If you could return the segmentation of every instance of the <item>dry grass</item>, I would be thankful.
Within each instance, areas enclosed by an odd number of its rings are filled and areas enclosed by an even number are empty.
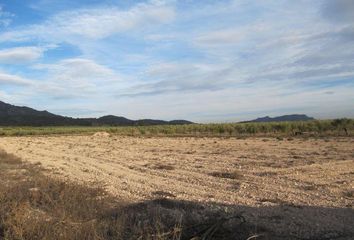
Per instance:
[[[250,236],[252,228],[246,224],[242,216],[236,215],[228,216],[218,210],[213,210],[192,202],[183,202],[164,199],[160,199],[139,203],[128,203],[112,197],[99,187],[88,187],[78,184],[62,182],[45,176],[39,166],[26,164],[17,158],[0,151],[0,207],[0,239],[10,240],[14,239],[18,240],[47,239],[55,240],[64,239],[91,239],[95,240],[112,239],[144,239],[148,240],[181,239],[245,239]]]
[[[343,196],[347,198],[354,199],[354,190],[352,189],[344,191],[343,192]]]
[[[0,150],[0,155],[1,163],[4,164],[8,164],[12,165],[15,164],[19,164],[23,162],[20,159],[15,156],[11,154],[8,154],[3,151]]]
[[[98,188],[86,188],[80,185],[66,183],[46,177],[40,173],[40,169],[36,166],[23,164],[19,159],[5,153],[1,151],[0,156],[0,167],[7,170],[0,173],[1,180],[0,195],[0,214],[1,218],[0,227],[0,239],[102,239],[103,233],[95,225],[98,216],[106,210],[110,201],[103,191]]]
[[[162,170],[166,170],[170,171],[175,169],[175,167],[171,165],[163,164],[157,164],[152,167],[155,169]]]
[[[233,170],[235,171],[226,172],[222,172],[218,171],[210,173],[209,175],[215,177],[231,179],[236,179],[238,180],[243,179],[243,176],[241,172],[239,171]]]

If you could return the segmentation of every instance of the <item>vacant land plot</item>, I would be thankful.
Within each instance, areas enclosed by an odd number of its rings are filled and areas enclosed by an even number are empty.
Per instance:
[[[270,229],[280,236],[295,236],[303,238],[348,239],[354,235],[354,213],[353,209],[354,191],[354,138],[300,139],[251,138],[247,139],[224,138],[146,138],[109,136],[104,134],[90,136],[7,137],[0,138],[0,147],[9,153],[15,154],[24,160],[41,164],[47,171],[48,175],[55,176],[61,179],[86,183],[98,182],[114,195],[132,201],[143,201],[159,198],[166,198],[209,204],[242,212],[244,217],[261,228],[265,227]]]

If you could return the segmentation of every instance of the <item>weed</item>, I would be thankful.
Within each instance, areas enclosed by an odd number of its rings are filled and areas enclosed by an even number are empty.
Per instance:
[[[170,171],[175,169],[175,167],[171,165],[161,164],[157,164],[152,167],[153,169],[162,170],[166,170]]]
[[[343,196],[347,198],[354,198],[354,190],[345,190],[347,191],[343,191]]]
[[[243,176],[239,171],[235,171],[227,172],[215,171],[217,172],[213,172],[209,174],[210,176],[222,178],[233,179],[242,179],[243,177]]]

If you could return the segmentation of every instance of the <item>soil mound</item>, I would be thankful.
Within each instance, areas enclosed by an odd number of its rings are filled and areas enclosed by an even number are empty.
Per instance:
[[[93,137],[110,137],[111,135],[107,132],[97,132],[93,134]]]

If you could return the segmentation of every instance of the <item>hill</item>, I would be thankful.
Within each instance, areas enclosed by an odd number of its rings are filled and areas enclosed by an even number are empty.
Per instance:
[[[304,121],[315,120],[315,119],[304,114],[293,114],[289,115],[286,115],[274,117],[271,117],[267,116],[263,117],[248,121],[244,121],[244,123],[257,122],[275,122],[294,121]]]
[[[0,101],[0,126],[101,126],[105,125],[114,126],[128,126],[151,125],[166,125],[170,124],[172,125],[191,124],[192,122],[184,120],[178,120],[168,121],[147,119],[137,120],[131,120],[123,117],[110,115],[105,116],[98,118],[76,118],[66,117],[54,114],[47,111],[40,111],[27,107],[22,107],[16,106]]]

